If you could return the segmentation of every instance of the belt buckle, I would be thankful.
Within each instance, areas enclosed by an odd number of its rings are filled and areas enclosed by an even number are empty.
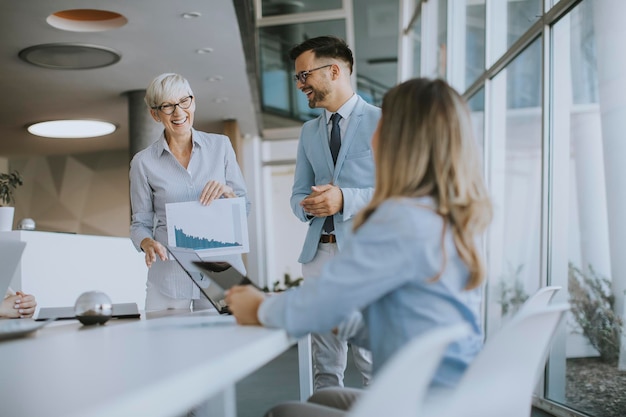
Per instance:
[[[333,234],[322,234],[320,238],[320,243],[336,243],[336,236]]]

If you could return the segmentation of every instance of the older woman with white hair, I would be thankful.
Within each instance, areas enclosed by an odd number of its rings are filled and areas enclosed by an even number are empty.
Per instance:
[[[158,76],[151,82],[146,92],[145,101],[154,120],[163,125],[163,131],[156,141],[133,157],[130,166],[130,190],[132,217],[130,232],[131,239],[136,248],[144,252],[146,264],[149,268],[147,281],[145,311],[172,309],[204,309],[212,307],[175,261],[168,261],[167,244],[166,203],[197,201],[206,206],[218,198],[245,197],[248,211],[250,206],[243,177],[229,138],[223,135],[198,131],[193,128],[194,115],[196,108],[195,97],[187,80],[179,74],[166,73]]]

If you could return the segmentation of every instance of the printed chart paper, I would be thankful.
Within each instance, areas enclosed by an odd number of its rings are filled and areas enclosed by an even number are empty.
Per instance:
[[[237,198],[226,198],[215,200],[205,207],[199,201],[166,204],[166,215],[168,238],[168,244],[172,246],[193,249],[203,256],[249,253],[249,245],[247,221],[244,197]]]

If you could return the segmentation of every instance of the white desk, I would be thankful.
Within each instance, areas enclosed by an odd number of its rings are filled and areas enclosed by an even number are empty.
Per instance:
[[[195,405],[211,397],[220,401],[225,401],[226,415],[235,415],[234,392],[235,383],[279,355],[296,341],[289,339],[284,331],[215,321],[214,313],[201,312],[150,319],[133,320],[110,322],[103,326],[83,327],[75,320],[62,325],[56,322],[25,338],[0,342],[0,416],[88,417],[139,416],[179,416]]]

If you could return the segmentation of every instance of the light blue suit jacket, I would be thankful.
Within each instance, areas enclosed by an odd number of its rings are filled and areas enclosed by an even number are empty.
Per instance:
[[[308,263],[314,258],[322,231],[324,217],[309,218],[299,203],[312,192],[311,186],[333,183],[342,189],[344,203],[343,210],[334,215],[335,234],[340,251],[351,230],[353,216],[370,201],[373,193],[375,178],[375,172],[371,140],[381,114],[380,109],[365,102],[362,98],[358,96],[358,100],[350,117],[346,132],[342,135],[341,146],[336,165],[334,167],[329,145],[329,134],[324,113],[303,125],[298,146],[294,183],[290,202],[293,212],[301,221],[309,222],[309,227],[299,260],[300,263]]]

